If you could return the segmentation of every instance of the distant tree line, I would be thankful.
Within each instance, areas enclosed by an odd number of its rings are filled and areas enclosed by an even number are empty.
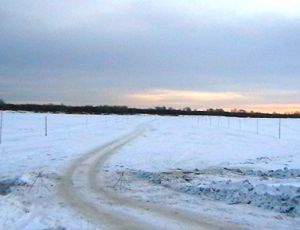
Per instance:
[[[130,108],[126,106],[111,106],[107,105],[97,106],[73,106],[49,104],[40,105],[34,104],[12,104],[6,103],[2,100],[0,100],[0,110],[22,111],[37,112],[43,113],[46,112],[56,113],[77,114],[107,114],[130,115],[138,114],[161,115],[171,115],[175,116],[180,115],[205,115],[222,116],[245,117],[273,118],[300,118],[300,113],[288,114],[278,114],[274,113],[272,114],[268,113],[248,112],[244,110],[233,110],[229,112],[225,111],[222,109],[210,109],[203,111],[192,110],[191,108],[187,107],[183,109],[175,109],[170,107],[168,108],[163,106],[159,107],[143,109],[139,108]]]

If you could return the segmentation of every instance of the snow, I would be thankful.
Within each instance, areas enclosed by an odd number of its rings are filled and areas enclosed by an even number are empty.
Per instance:
[[[121,164],[129,168],[150,171],[161,171],[179,168],[192,169],[204,169],[212,167],[240,166],[245,168],[247,167],[264,170],[272,169],[273,170],[286,168],[299,168],[300,164],[300,120],[287,119],[282,121],[282,139],[278,138],[278,119],[259,119],[259,135],[256,134],[256,119],[251,119],[215,117],[211,118],[213,121],[211,127],[206,117],[199,118],[199,122],[196,117],[163,117],[154,121],[149,131],[139,140],[124,147],[122,154],[115,155],[112,159],[113,164]],[[240,119],[242,124],[242,129],[238,129],[239,123]],[[228,128],[228,119],[230,119],[230,127]]]
[[[18,178],[31,185],[36,180],[39,173],[48,174],[59,174],[68,163],[89,151],[130,131],[137,125],[150,119],[146,116],[138,116],[134,117],[126,116],[107,116],[75,115],[3,112],[3,119],[2,142],[0,146],[0,181]],[[0,229],[43,229],[50,228],[57,229],[61,226],[60,222],[68,223],[68,229],[85,229],[91,224],[77,216],[57,203],[55,192],[51,187],[59,180],[54,177],[50,178],[43,178],[44,181],[38,180],[33,189],[15,187],[19,190],[6,196],[0,196],[1,209],[0,212]],[[48,136],[45,136],[44,127],[45,115],[48,119]],[[26,208],[31,211],[28,214]],[[68,220],[78,220],[73,222]]]
[[[133,119],[128,116],[103,116],[81,115],[47,114],[23,113],[5,112],[3,116],[3,124],[2,143],[0,147],[1,162],[0,175],[0,179],[19,176],[29,171],[35,170],[44,171],[59,171],[62,166],[67,162],[72,160],[98,146],[116,138],[128,132],[135,126],[150,119],[145,116],[138,116]],[[45,136],[45,116],[47,116],[48,124],[48,137]]]
[[[128,173],[137,172],[142,174],[149,173],[155,177],[144,176],[146,180],[172,189],[212,200],[222,201],[228,204],[243,203],[270,210],[275,213],[285,213],[290,216],[300,216],[299,198],[300,194],[300,178],[299,174],[300,164],[300,120],[282,119],[281,138],[279,138],[279,119],[258,119],[258,133],[257,130],[257,119],[216,117],[162,117],[154,121],[148,131],[138,140],[125,146],[120,153],[113,156],[108,164],[116,171],[120,170],[116,165],[127,169]],[[185,175],[178,175],[177,171],[185,172],[197,171],[201,174],[188,180]],[[164,202],[164,200],[158,200],[151,195],[143,199],[149,199],[153,202]],[[263,219],[271,229],[273,217]],[[184,207],[186,204],[185,200],[190,200],[185,197],[182,201],[176,201]],[[245,188],[248,184],[253,186],[253,190],[245,192]],[[257,219],[248,224],[257,224],[257,228],[262,228]],[[299,222],[294,222],[291,226],[300,228]],[[238,220],[245,223],[245,215]],[[276,195],[271,194],[275,189],[279,190]],[[133,185],[136,179],[132,177],[130,181]],[[214,193],[213,187],[217,187],[218,192]],[[287,222],[282,228],[288,228]],[[211,186],[206,190],[206,186]],[[225,172],[229,170],[233,172]]]
[[[263,189],[272,191],[273,186],[293,186],[293,188],[300,188],[299,176],[290,176],[291,170],[300,170],[300,119],[281,119],[281,139],[279,139],[279,119],[228,118],[227,117],[159,116],[136,115],[132,116],[102,115],[77,115],[30,113],[4,112],[3,120],[2,141],[0,148],[0,181],[19,179],[24,185],[11,186],[12,193],[0,197],[0,223],[1,229],[90,229],[94,229],[93,224],[58,200],[55,189],[66,166],[76,159],[97,147],[128,133],[141,124],[147,123],[147,130],[136,140],[125,145],[106,162],[107,187],[112,187],[112,182],[116,182],[121,172],[125,172],[129,188],[119,192],[136,199],[165,205],[208,215],[249,228],[257,228],[300,229],[300,221],[298,216],[292,217],[273,211],[244,204],[229,205],[224,202],[191,195],[190,193],[177,193],[176,189],[182,186],[216,183],[219,189],[227,189],[220,182],[230,180],[239,186],[246,180],[254,186],[261,189],[261,184],[267,186]],[[190,183],[173,180],[165,187],[155,184],[150,184],[145,180],[136,178],[131,172],[140,170],[151,173],[173,173],[179,171],[194,171],[196,169],[203,173]],[[224,172],[224,168],[241,171],[244,175],[233,172]],[[48,135],[45,137],[45,115],[48,121]],[[271,170],[281,170],[278,177]],[[257,172],[268,173],[265,179]]]

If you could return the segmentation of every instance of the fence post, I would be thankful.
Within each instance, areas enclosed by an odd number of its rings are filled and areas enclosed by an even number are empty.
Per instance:
[[[45,117],[45,136],[49,135],[48,134],[48,120],[46,115]]]
[[[0,116],[0,144],[2,144],[2,133],[3,119],[3,111],[1,111]]]
[[[280,140],[281,138],[281,118],[279,118],[279,123],[278,132],[278,136]]]

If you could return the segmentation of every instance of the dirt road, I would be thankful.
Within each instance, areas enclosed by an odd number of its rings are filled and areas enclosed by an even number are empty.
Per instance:
[[[128,230],[177,229],[239,229],[238,227],[217,221],[209,218],[184,211],[177,210],[173,208],[165,207],[149,203],[134,200],[124,196],[120,193],[108,189],[104,183],[101,173],[106,161],[114,154],[129,142],[137,138],[146,130],[147,126],[140,126],[132,132],[116,140],[110,142],[92,151],[81,157],[71,164],[66,170],[58,187],[58,194],[66,204],[75,209],[90,222],[94,224],[97,229],[120,230]]]

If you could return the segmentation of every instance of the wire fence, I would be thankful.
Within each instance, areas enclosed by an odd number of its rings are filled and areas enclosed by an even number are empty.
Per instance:
[[[69,135],[84,132],[93,128],[97,129],[101,129],[104,131],[108,131],[113,125],[115,130],[119,123],[121,127],[123,121],[127,122],[129,120],[128,116],[110,116],[109,119],[107,115],[81,115],[61,114],[57,114],[29,113],[0,111],[0,144],[9,141],[34,138],[39,137],[51,137],[65,133]]]
[[[106,129],[120,127],[133,116],[127,115],[115,115],[111,116],[103,115],[77,115],[55,114],[22,113],[12,112],[6,112],[0,111],[0,145],[6,140],[11,140],[24,137],[25,138],[45,136],[46,137],[66,132],[66,128],[70,132],[82,132],[84,127],[91,128],[101,126],[101,128]],[[247,134],[254,134],[263,136],[267,136],[279,139],[292,139],[299,138],[300,134],[300,119],[270,118],[245,118],[233,117],[211,116],[180,116],[175,119],[181,119],[175,122],[181,122],[184,120],[190,120],[194,125],[195,118],[198,125],[204,128],[211,128],[216,131],[232,131]],[[170,121],[171,117],[163,117]]]
[[[300,135],[300,119],[280,118],[245,118],[233,117],[211,116],[198,116],[197,121],[198,125],[202,125],[210,127],[215,129],[219,128],[223,130],[227,130],[238,131],[242,133],[250,133],[258,135],[268,136],[280,139],[289,139],[298,138]]]

